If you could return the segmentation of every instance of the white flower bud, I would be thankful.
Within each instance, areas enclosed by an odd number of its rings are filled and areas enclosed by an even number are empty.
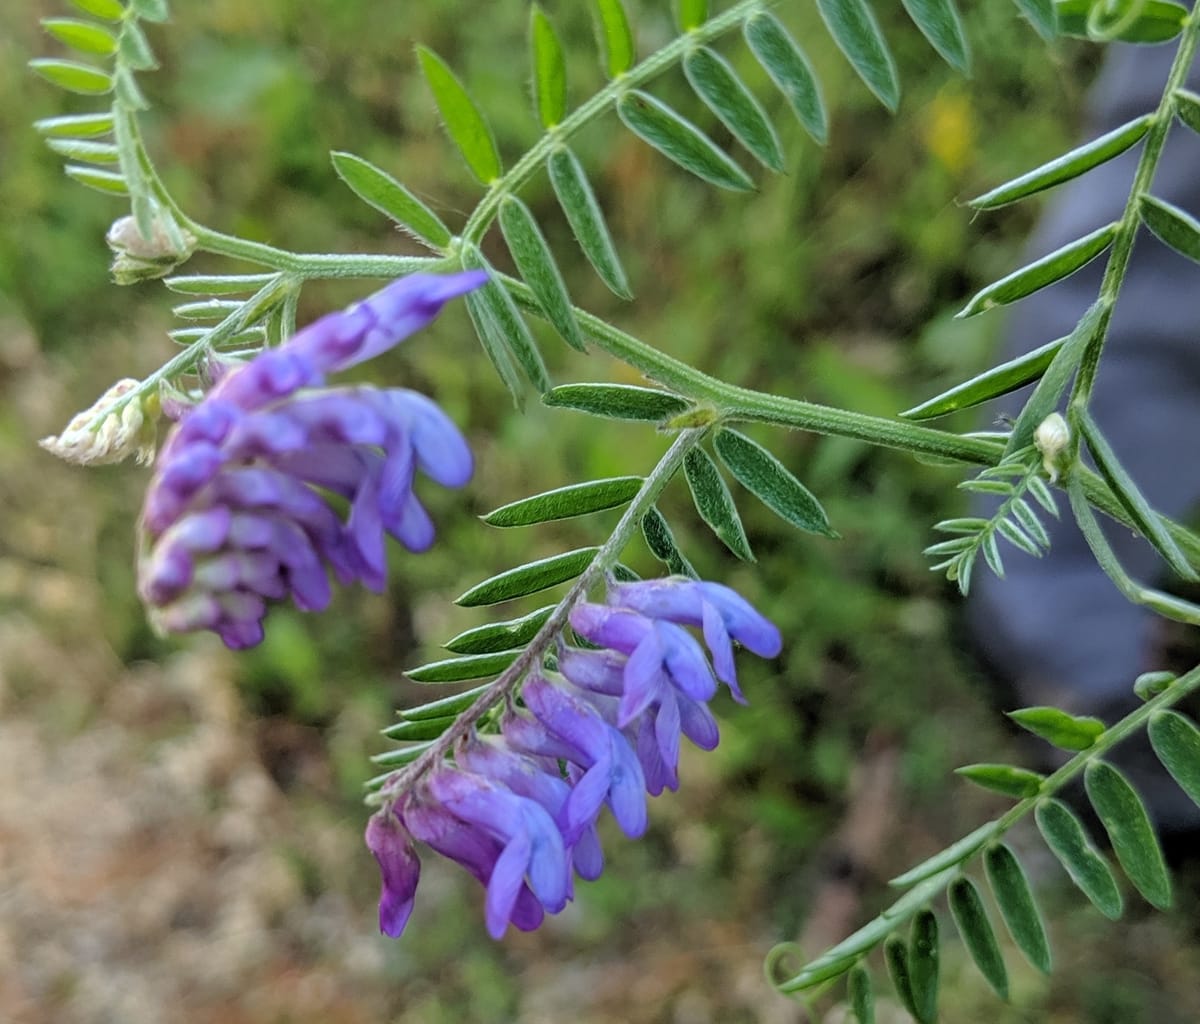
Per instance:
[[[153,462],[155,452],[156,426],[159,410],[157,395],[130,400],[118,411],[112,411],[117,402],[142,384],[135,379],[127,378],[116,382],[90,407],[73,417],[61,434],[44,438],[39,441],[40,446],[66,461],[79,465],[95,465],[119,462],[133,454],[140,465]]]
[[[1060,413],[1054,412],[1045,418],[1034,431],[1034,444],[1043,455],[1043,466],[1052,484],[1056,482],[1060,474],[1062,458],[1069,445],[1071,436],[1068,424]]]
[[[115,255],[111,268],[115,282],[124,285],[163,277],[189,258],[196,244],[195,237],[167,219],[169,214],[161,212],[155,217],[151,235],[148,239],[141,234],[133,216],[126,216],[115,221],[106,235],[106,242]]]

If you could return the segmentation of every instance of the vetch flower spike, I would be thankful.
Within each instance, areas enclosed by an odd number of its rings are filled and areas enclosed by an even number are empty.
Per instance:
[[[385,533],[417,552],[431,546],[435,527],[412,490],[417,469],[443,486],[460,487],[472,476],[472,456],[459,430],[430,399],[409,390],[362,386],[324,387],[326,376],[378,355],[434,320],[445,302],[485,283],[483,272],[443,276],[413,275],[399,280],[344,311],[327,315],[240,367],[225,370],[201,403],[185,412],[163,447],[142,511],[139,590],[155,627],[165,631],[215,630],[232,649],[253,646],[262,640],[267,602],[290,597],[300,610],[322,610],[332,599],[328,571],[344,586],[358,581],[379,592],[386,583]],[[331,492],[349,502],[349,514],[343,523],[323,492]]]
[[[608,604],[578,603],[569,614],[572,627],[602,649],[582,649],[557,638],[557,673],[534,669],[498,719],[473,727],[443,748],[449,760],[436,761],[404,789],[394,788],[387,806],[409,835],[463,866],[486,887],[486,928],[497,939],[512,925],[525,931],[539,926],[546,913],[559,913],[574,896],[573,872],[585,880],[597,879],[605,864],[595,825],[605,805],[626,835],[635,839],[647,830],[646,796],[678,788],[681,738],[686,736],[700,749],[714,749],[719,739],[717,724],[706,703],[718,686],[703,650],[684,625],[700,626],[722,676],[740,699],[731,667],[734,639],[757,653],[773,657],[780,649],[779,630],[736,593],[720,585],[672,579],[640,584],[610,584]],[[402,928],[416,876],[401,851],[388,860],[377,852],[384,878],[380,920]],[[390,847],[369,831],[373,851]]]

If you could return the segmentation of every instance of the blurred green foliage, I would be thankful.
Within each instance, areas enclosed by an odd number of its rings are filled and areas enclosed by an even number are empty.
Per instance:
[[[1035,206],[973,220],[957,203],[1068,147],[1095,55],[1068,45],[1046,50],[1008,4],[964,3],[977,66],[972,79],[959,78],[935,57],[895,4],[876,4],[895,48],[906,92],[898,116],[889,118],[827,41],[812,4],[784,3],[782,12],[813,57],[833,118],[826,151],[810,142],[737,39],[721,45],[781,125],[790,170],[747,198],[718,193],[670,167],[612,122],[590,130],[578,145],[608,212],[638,300],[626,306],[607,292],[577,253],[543,178],[524,197],[543,224],[577,302],[696,366],[735,382],[887,416],[983,367],[997,321],[947,319],[966,294],[1014,265]],[[748,710],[723,705],[720,751],[684,762],[684,789],[655,803],[652,833],[637,845],[609,835],[607,875],[579,895],[584,911],[542,945],[542,958],[607,959],[653,935],[702,933],[713,920],[753,943],[797,933],[821,876],[813,858],[842,819],[864,749],[895,747],[899,837],[883,862],[893,869],[964,830],[961,815],[988,805],[964,795],[950,768],[1006,744],[980,682],[955,643],[955,603],[921,556],[931,522],[954,511],[958,475],[850,441],[753,429],[823,501],[842,541],[800,535],[739,494],[759,565],[739,565],[696,522],[681,484],[662,503],[696,568],[743,591],[780,625],[788,642],[777,666],[744,665]],[[189,213],[212,227],[299,250],[411,252],[410,243],[336,181],[327,152],[354,151],[393,173],[455,226],[478,198],[469,174],[443,137],[414,63],[415,40],[437,49],[482,99],[508,161],[537,137],[524,46],[527,6],[450,0],[389,6],[336,0],[176,3],[174,24],[152,32],[164,69],[143,79],[154,106],[145,124],[161,170]],[[517,561],[603,540],[604,516],[521,532],[489,530],[471,516],[527,494],[587,478],[647,471],[665,442],[651,431],[536,406],[518,416],[471,338],[462,310],[450,310],[433,330],[380,361],[376,375],[433,393],[472,437],[480,470],[466,494],[429,493],[441,543],[421,558],[395,551],[388,595],[345,594],[319,619],[276,610],[264,645],[239,660],[244,704],[264,723],[297,722],[316,736],[336,782],[323,796],[357,829],[359,788],[393,707],[426,698],[429,689],[402,681],[404,667],[437,657],[437,643],[487,617],[449,604],[456,592]],[[103,233],[121,205],[73,185],[27,125],[33,119],[80,108],[22,70],[28,56],[54,51],[35,21],[61,8],[45,1],[0,9],[0,313],[28,322],[69,396],[51,421],[31,425],[0,418],[0,441],[10,446],[54,429],[117,376],[145,374],[168,356],[166,294],[156,283],[120,290],[107,283]],[[515,987],[508,948],[483,939],[475,888],[437,893],[438,915],[419,907],[410,935],[388,954],[407,993],[396,1021],[510,1021]],[[130,545],[143,472],[129,466],[91,478],[104,521],[95,573],[105,584],[110,643],[124,661],[165,658],[175,646],[149,634],[132,590]],[[568,48],[576,104],[602,81],[584,3],[546,2]],[[1071,1020],[1136,1020],[1152,979],[1092,977]],[[555,381],[638,378],[605,358],[579,356],[539,329]],[[967,995],[988,1019],[1018,1021],[1044,1007],[1044,988],[1018,984],[1011,1012],[990,1003],[972,980]],[[673,33],[668,3],[632,3],[643,54]],[[729,139],[673,71],[652,86],[725,143]],[[300,304],[304,321],[365,291],[366,283],[310,285]],[[364,856],[352,882],[366,904],[375,881]],[[30,453],[24,486],[36,489],[40,455]],[[642,550],[626,559],[639,571],[655,571]],[[490,237],[489,258],[506,267],[502,244]],[[199,256],[189,270],[229,269]],[[279,767],[280,785],[304,788]]]

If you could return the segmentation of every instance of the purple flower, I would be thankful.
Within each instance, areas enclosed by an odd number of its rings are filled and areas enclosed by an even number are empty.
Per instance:
[[[415,817],[412,809],[404,810],[404,819],[414,833],[465,865],[487,885],[486,918],[489,933],[496,939],[502,935],[511,919],[516,924],[517,902],[526,886],[544,909],[555,914],[565,907],[570,891],[569,863],[561,832],[543,806],[484,776],[443,766],[431,773],[422,786],[427,799],[462,824],[461,830],[422,816],[419,805]],[[451,845],[446,843],[447,834],[454,836]]]
[[[669,677],[661,671],[650,682],[645,698],[639,700],[632,715],[624,714],[627,658],[616,652],[563,647],[558,656],[559,669],[566,678],[582,689],[592,704],[621,727],[634,745],[645,776],[647,792],[657,797],[664,789],[678,789],[678,763],[681,733],[702,749],[713,750],[720,739],[717,724],[705,701],[693,699],[670,683]]]
[[[606,601],[613,608],[628,609],[651,619],[701,628],[705,642],[711,652],[717,677],[728,685],[737,701],[746,703],[738,685],[732,644],[735,640],[753,653],[766,658],[776,657],[782,649],[782,640],[779,630],[747,601],[729,587],[716,583],[673,577],[668,579],[611,584]]]
[[[399,812],[413,837],[427,844],[437,852],[461,865],[481,883],[488,887],[503,848],[497,839],[462,820],[419,789],[406,799]],[[522,880],[507,919],[520,930],[529,931],[537,928],[544,918],[544,908],[527,884]],[[503,933],[505,920],[497,921],[499,934]]]
[[[391,810],[384,809],[370,817],[365,834],[366,843],[379,865],[382,877],[382,891],[379,904],[379,925],[382,933],[394,938],[402,933],[411,913],[420,872],[420,866],[409,835]]]
[[[485,274],[472,272],[446,276],[414,275],[399,280],[347,310],[320,318],[280,346],[223,375],[199,405],[185,414],[164,446],[142,510],[139,591],[155,624],[166,631],[215,630],[229,647],[243,648],[260,642],[267,602],[290,597],[300,610],[321,610],[331,601],[329,570],[343,586],[357,581],[378,592],[386,585],[386,534],[417,552],[430,547],[435,528],[412,489],[417,470],[446,487],[461,487],[472,476],[472,455],[457,428],[432,401],[412,391],[361,386],[325,388],[325,376],[376,356],[434,319],[445,302],[484,283]],[[350,510],[344,523],[330,505],[324,491],[346,500]]]
[[[535,801],[551,815],[561,832],[567,833],[567,807],[572,788],[563,777],[556,759],[532,757],[513,751],[502,737],[473,735],[455,754],[456,763],[467,770],[502,784],[518,795]],[[585,880],[595,880],[603,871],[603,855],[596,830],[593,824],[582,830],[568,849],[575,871]]]
[[[533,717],[512,712],[502,723],[502,733],[515,748],[530,754],[562,758],[579,769],[572,779],[572,790],[566,805],[566,839],[573,844],[581,833],[594,823],[602,805],[607,803],[621,829],[632,839],[644,834],[647,824],[644,773],[627,739],[590,704],[566,686],[558,685],[537,674],[527,680],[521,694]]]

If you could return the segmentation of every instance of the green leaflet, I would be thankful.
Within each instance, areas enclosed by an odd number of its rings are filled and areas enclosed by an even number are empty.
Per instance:
[[[174,307],[171,312],[178,318],[195,321],[219,321],[240,309],[243,303],[238,300],[209,299],[195,302],[181,304]]]
[[[446,683],[493,677],[506,669],[522,653],[522,649],[518,649],[471,655],[434,662],[406,671],[405,675],[414,682],[423,683]]]
[[[1133,120],[969,201],[968,205],[976,209],[995,209],[1071,180],[1120,155],[1142,139],[1155,119],[1153,114],[1146,114]]]
[[[119,152],[116,146],[110,143],[97,142],[90,140],[62,138],[49,138],[46,143],[51,150],[69,159],[99,164],[116,164],[119,159]]]
[[[1032,443],[1034,433],[1043,420],[1054,411],[1069,381],[1079,365],[1087,348],[1104,324],[1110,309],[1097,300],[1084,314],[1052,360],[1015,422],[1005,449],[1004,458],[1009,458]]]
[[[970,61],[969,49],[959,14],[952,0],[901,0],[914,22],[941,56],[955,69],[965,74],[969,73]]]
[[[622,95],[617,104],[617,111],[624,124],[639,137],[672,161],[711,184],[732,190],[748,191],[753,189],[753,182],[734,161],[693,125],[657,99],[641,91],[633,90]]]
[[[1133,688],[1136,696],[1144,702],[1152,699],[1163,692],[1176,682],[1178,677],[1171,671],[1152,671],[1140,674],[1135,680]]]
[[[961,875],[950,884],[948,895],[949,905],[954,921],[975,964],[998,996],[1003,1000],[1008,999],[1008,978],[1005,963],[994,931],[978,889],[972,880]]]
[[[1035,796],[1040,790],[1044,777],[1036,772],[1005,764],[972,764],[955,769],[956,773],[982,787],[998,792],[1015,799],[1022,799]]]
[[[598,31],[604,55],[605,68],[609,77],[615,79],[629,70],[634,65],[635,53],[633,36],[626,13],[621,0],[594,0]]]
[[[33,126],[36,131],[47,137],[87,137],[108,134],[113,130],[113,115],[109,110],[99,113],[91,114],[56,116],[35,121]]]
[[[389,778],[391,770],[407,765],[413,762],[431,746],[434,740],[414,744],[398,750],[391,751],[371,757],[371,761],[379,767],[389,769],[387,773],[376,776],[365,783],[364,787],[368,793],[378,791]]]
[[[70,18],[44,18],[40,23],[45,30],[65,45],[82,53],[104,56],[109,56],[117,51],[118,43],[117,36],[104,27],[91,22]]]
[[[940,951],[937,918],[932,910],[926,908],[921,910],[914,916],[911,928],[908,955],[909,982],[913,1006],[913,1014],[921,1024],[934,1024],[937,1018],[937,1005],[939,982]]]
[[[643,536],[652,555],[667,566],[671,574],[698,579],[698,575],[694,568],[678,547],[668,522],[656,506],[652,506],[642,518],[641,525]]]
[[[1126,874],[1148,902],[1160,909],[1168,909],[1172,903],[1171,884],[1159,843],[1142,800],[1122,774],[1107,762],[1094,760],[1086,767],[1084,778],[1087,794],[1112,843],[1113,851]]]
[[[462,262],[464,269],[484,269],[492,279],[488,283],[468,294],[468,310],[480,312],[476,330],[482,325],[481,339],[491,355],[491,346],[503,350],[523,371],[540,394],[550,390],[551,383],[540,353],[525,321],[508,291],[496,283],[494,271],[474,245],[463,245]],[[490,336],[484,340],[483,331]]]
[[[855,965],[849,972],[847,984],[847,998],[858,1024],[875,1024],[875,1004],[873,988],[869,972],[860,964]]]
[[[1169,41],[1179,34],[1188,12],[1184,6],[1162,0],[1145,0],[1136,18],[1126,21],[1121,10],[1116,14],[1114,23],[1125,22],[1119,32],[1109,38],[1125,42],[1152,44]],[[1058,29],[1062,34],[1086,38],[1090,38],[1088,19],[1094,8],[1094,0],[1057,0]],[[1132,0],[1124,0],[1122,6],[1127,9]]]
[[[831,527],[826,513],[818,501],[782,463],[763,447],[739,432],[723,428],[715,435],[714,446],[720,458],[735,479],[784,520],[796,528],[831,538],[840,536]]]
[[[335,150],[330,156],[336,173],[359,198],[397,223],[418,240],[435,250],[443,250],[452,241],[452,233],[430,209],[398,181],[381,169],[356,155]]]
[[[70,0],[73,6],[83,12],[108,21],[119,21],[124,17],[125,7],[117,0]]]
[[[506,340],[489,304],[485,302],[477,290],[466,294],[464,300],[472,324],[485,352],[509,393],[517,409],[524,409],[524,386],[515,366]]]
[[[1016,390],[1041,377],[1067,339],[1060,338],[1021,356],[992,368],[901,414],[905,418],[920,421],[936,418],[960,410],[973,407]]]
[[[683,64],[686,77],[696,93],[746,149],[768,168],[778,173],[782,172],[784,164],[779,140],[770,121],[760,105],[729,64],[711,49],[702,47],[691,51],[685,56]]]
[[[1107,727],[1100,719],[1087,716],[1076,716],[1054,707],[1036,706],[1007,712],[1008,716],[1023,728],[1061,749],[1072,751],[1081,751],[1090,748]]]
[[[1144,194],[1139,197],[1139,216],[1143,223],[1164,243],[1179,253],[1200,263],[1200,221],[1187,212],[1157,197]]]
[[[574,314],[570,297],[560,272],[547,243],[531,212],[518,198],[509,195],[501,203],[499,217],[502,232],[517,269],[538,301],[547,319],[563,339],[572,347],[580,351],[585,351],[584,341]]]
[[[912,989],[908,947],[899,935],[890,935],[884,943],[884,959],[890,979],[900,1002],[913,1017],[920,1021]]]
[[[53,59],[36,59],[29,61],[29,67],[48,81],[68,91],[86,95],[98,95],[108,93],[113,87],[113,79],[105,72],[92,66],[72,61]]]
[[[399,741],[414,741],[433,740],[439,737],[451,726],[457,721],[457,715],[448,715],[401,722],[382,730],[382,734],[388,738]]]
[[[1051,799],[1038,804],[1035,813],[1037,825],[1048,845],[1076,885],[1103,914],[1113,920],[1120,917],[1123,907],[1122,898],[1108,865],[1092,844],[1077,816],[1062,801]]]
[[[457,654],[479,654],[490,653],[522,647],[530,642],[549,618],[555,606],[549,605],[516,619],[497,623],[490,623],[462,632],[444,644],[447,649]]]
[[[1078,422],[1097,469],[1137,528],[1176,573],[1186,580],[1196,580],[1198,576],[1167,530],[1160,516],[1155,512],[1112,450],[1088,411],[1083,408],[1078,417]]]
[[[471,607],[494,604],[535,593],[576,577],[586,570],[596,555],[599,547],[588,547],[553,556],[523,565],[492,577],[471,588],[456,599],[455,603],[465,607]]]
[[[639,491],[644,481],[642,477],[624,476],[565,486],[505,505],[481,517],[489,525],[499,527],[519,527],[585,515],[621,506],[628,503]]]
[[[561,43],[552,24],[540,7],[535,3],[531,8],[530,33],[535,109],[542,124],[547,130],[560,123],[566,114],[566,67]]]
[[[251,275],[198,275],[176,276],[165,278],[162,282],[168,289],[178,293],[190,295],[210,295],[249,294],[272,282],[279,275],[272,273]]]
[[[618,297],[632,299],[627,279],[608,230],[601,210],[582,167],[572,152],[565,148],[558,148],[550,155],[547,166],[552,186],[579,246],[602,280]]]
[[[981,290],[970,301],[956,316],[960,318],[969,317],[998,306],[1014,302],[1069,276],[1103,253],[1112,243],[1119,225],[1114,222],[1062,247]]]
[[[900,88],[894,62],[872,10],[864,0],[817,0],[818,9],[836,43],[867,86],[890,111],[894,112],[898,107]]]
[[[1176,113],[1181,122],[1196,132],[1200,133],[1200,96],[1188,90],[1180,88],[1174,93]]]
[[[137,22],[130,20],[123,25],[118,45],[121,60],[130,67],[136,70],[153,70],[159,66],[147,39]]]
[[[1052,40],[1060,29],[1059,16],[1056,12],[1055,0],[1014,0],[1017,6],[1042,37],[1048,41]],[[1085,0],[1089,4],[1092,0]]]
[[[1024,871],[1016,857],[1006,845],[998,844],[987,848],[984,857],[985,868],[994,897],[1014,941],[1030,963],[1047,975],[1051,970],[1051,956],[1043,922]]]
[[[406,722],[411,722],[455,716],[470,707],[489,687],[491,683],[484,683],[468,690],[409,709],[401,709],[396,713]],[[389,731],[385,728],[384,735],[389,735]]]
[[[106,194],[125,196],[129,194],[129,189],[123,174],[98,170],[85,165],[75,164],[69,164],[64,167],[64,173],[80,183]]]
[[[1200,805],[1200,731],[1190,719],[1174,711],[1166,710],[1155,713],[1150,719],[1149,735],[1155,753],[1177,783],[1194,802]]]
[[[676,21],[681,31],[686,32],[704,23],[708,17],[708,0],[676,0],[675,4],[676,12]]]
[[[629,385],[598,383],[582,383],[557,386],[544,394],[541,399],[546,406],[568,408],[607,418],[638,421],[660,422],[687,410],[690,406],[683,398],[662,390]]]
[[[425,77],[449,135],[462,154],[469,168],[480,182],[487,185],[501,176],[502,166],[496,144],[489,126],[476,104],[461,82],[445,62],[433,51],[423,46],[417,46],[417,54]]]
[[[806,56],[781,23],[770,13],[762,11],[747,20],[744,27],[745,39],[752,52],[788,101],[797,118],[808,133],[822,146],[826,143],[828,135],[827,118],[818,83]]]
[[[755,561],[734,501],[716,465],[710,456],[702,448],[693,448],[687,453],[684,464],[685,474],[695,506],[701,517],[717,536],[737,557],[747,561]]]

